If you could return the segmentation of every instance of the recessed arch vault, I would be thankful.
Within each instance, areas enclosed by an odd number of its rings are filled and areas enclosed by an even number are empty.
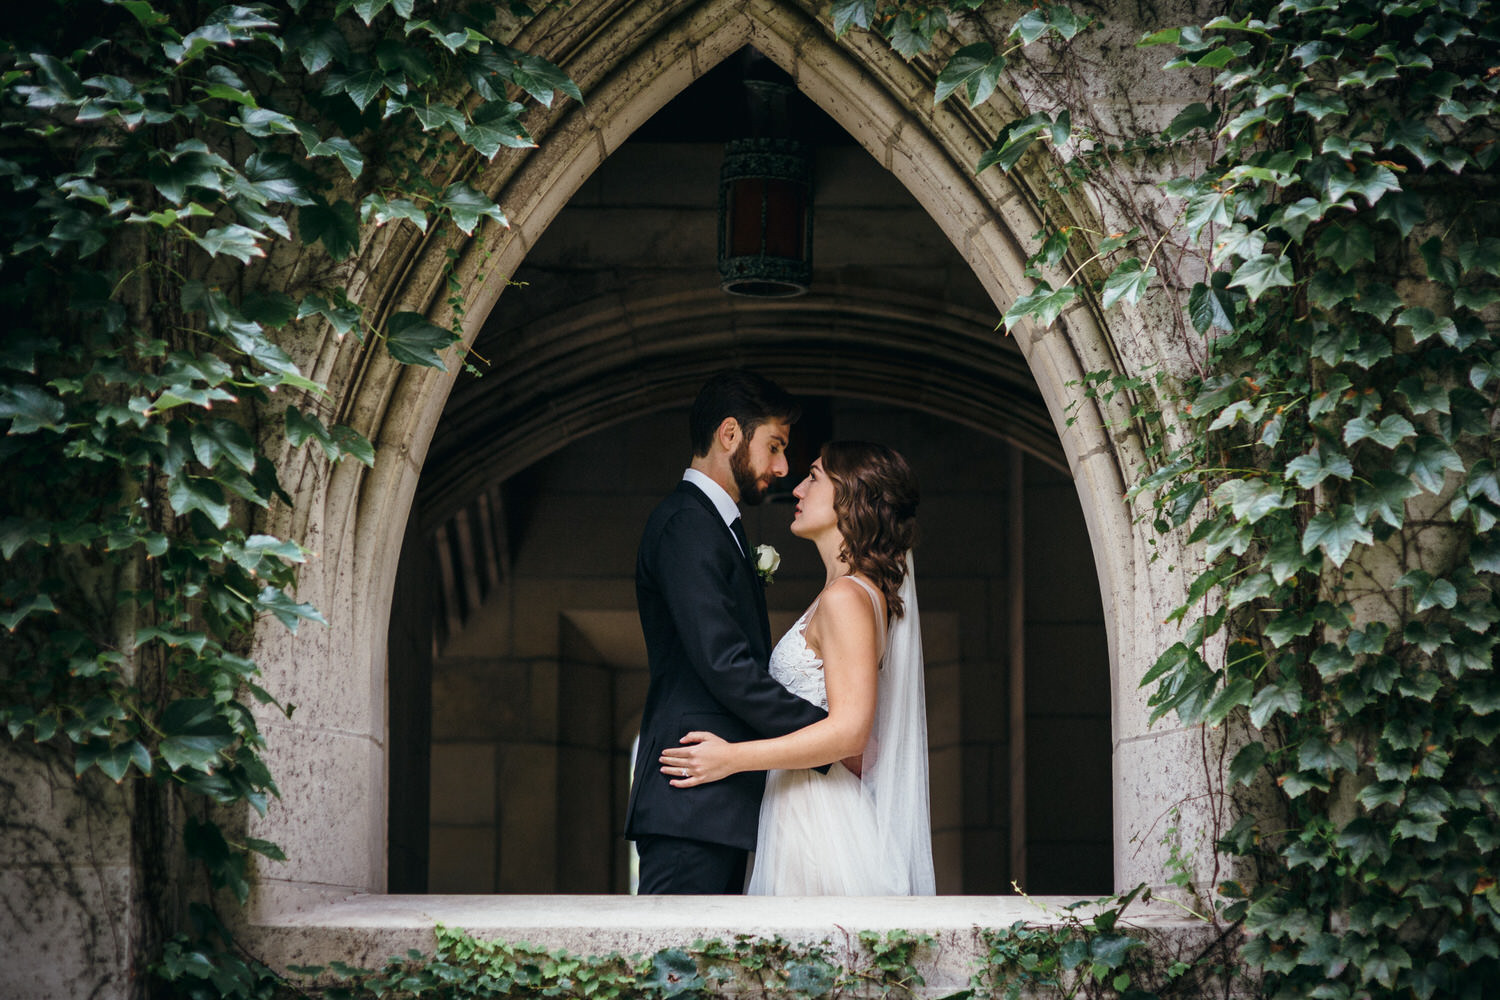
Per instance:
[[[515,44],[553,59],[583,86],[586,104],[561,103],[531,126],[541,145],[525,155],[503,157],[468,178],[505,207],[511,227],[487,226],[459,246],[456,275],[468,303],[463,327],[472,341],[505,287],[496,274],[513,274],[532,245],[587,177],[644,121],[707,69],[748,43],[767,55],[907,188],[941,228],[1001,310],[1030,285],[1024,274],[1027,238],[1042,227],[1024,173],[974,175],[971,168],[996,126],[1021,104],[1000,94],[979,112],[931,106],[931,77],[868,37],[836,39],[815,5],[791,0],[581,0],[561,10],[549,10],[528,25]],[[341,465],[321,480],[311,459],[290,454],[281,468],[288,487],[314,497],[272,526],[303,538],[324,557],[304,575],[300,596],[324,608],[333,624],[316,640],[288,640],[265,629],[255,642],[271,688],[300,706],[295,722],[266,716],[274,763],[300,778],[285,785],[282,807],[251,823],[258,834],[295,847],[292,861],[259,871],[258,912],[278,912],[307,900],[384,888],[385,629],[402,537],[421,470],[455,375],[394,364],[377,343],[328,342],[305,367],[331,386],[324,417],[353,425],[377,444],[374,470]],[[1160,620],[1123,493],[1137,455],[1133,436],[1111,430],[1104,414],[1090,400],[1071,410],[1071,385],[1089,371],[1120,370],[1109,333],[1085,298],[1046,331],[1018,328],[1013,345],[1031,376],[1037,405],[1006,412],[992,380],[1024,376],[1018,367],[979,372],[956,351],[935,359],[954,379],[912,386],[911,402],[958,412],[956,402],[1013,423],[1016,443],[1063,458],[1077,485],[1098,569],[1112,664],[1117,804],[1140,796],[1120,793],[1133,754],[1153,758],[1173,739],[1172,762],[1195,758],[1196,734],[1148,732],[1136,682],[1148,664],[1153,637],[1129,632],[1139,622]],[[377,233],[364,248],[351,294],[377,316],[412,308],[446,323],[448,243],[407,230]],[[1160,859],[1129,844],[1151,818],[1120,814],[1115,825],[1117,880],[1162,882]],[[876,352],[850,352],[848,392],[886,392],[895,381],[877,371],[899,355],[895,339]],[[929,316],[950,346],[974,334],[974,318]],[[789,307],[788,321],[806,327],[828,320],[813,300]],[[1188,765],[1158,767],[1170,787],[1204,781]],[[657,318],[705,307],[691,298],[661,303]],[[874,322],[833,327],[849,337],[881,337]],[[336,785],[347,802],[330,823],[326,789]],[[654,391],[673,391],[670,365],[662,364]],[[304,667],[314,657],[324,670],[314,677]],[[618,355],[614,371],[629,371],[628,356]],[[652,386],[642,385],[642,405],[650,405]],[[609,307],[596,303],[595,319],[607,318]]]

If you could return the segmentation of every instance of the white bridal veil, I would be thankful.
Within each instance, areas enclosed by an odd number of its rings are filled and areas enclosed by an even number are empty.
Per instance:
[[[931,895],[936,892],[931,847],[928,766],[928,749],[923,654],[912,555],[906,552],[906,575],[898,594],[904,604],[904,614],[890,623],[880,677],[876,717],[864,760],[862,780],[874,798],[880,841],[879,857],[895,868],[885,874],[893,878],[899,895]]]

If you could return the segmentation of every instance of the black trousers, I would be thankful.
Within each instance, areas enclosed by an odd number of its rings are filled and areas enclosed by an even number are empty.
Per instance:
[[[668,836],[642,836],[635,841],[640,860],[638,893],[642,895],[673,894],[738,895],[743,894],[748,855],[746,850],[718,844]]]

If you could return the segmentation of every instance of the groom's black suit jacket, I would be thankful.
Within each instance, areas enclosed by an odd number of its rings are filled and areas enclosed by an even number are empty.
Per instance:
[[[650,679],[626,824],[626,837],[665,835],[754,850],[765,773],[746,772],[690,789],[672,788],[660,770],[659,753],[691,730],[707,731],[734,742],[783,735],[826,717],[825,711],[788,692],[767,672],[771,645],[764,595],[751,561],[743,554],[709,497],[686,480],[653,511],[645,528],[638,555],[636,582],[638,608],[649,656]]]

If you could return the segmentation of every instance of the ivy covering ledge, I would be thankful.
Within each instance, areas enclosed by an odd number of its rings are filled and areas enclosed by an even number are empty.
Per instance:
[[[1238,937],[1174,905],[1130,895],[1089,902],[1060,897],[843,898],[556,896],[362,896],[266,920],[248,931],[255,950],[274,967],[302,972],[305,987],[334,996],[426,996],[424,980],[448,984],[433,996],[660,996],[718,994],[787,996],[1001,996],[1048,987],[1092,993],[1105,986],[1141,997],[1226,995],[1236,989],[1221,976]]]

